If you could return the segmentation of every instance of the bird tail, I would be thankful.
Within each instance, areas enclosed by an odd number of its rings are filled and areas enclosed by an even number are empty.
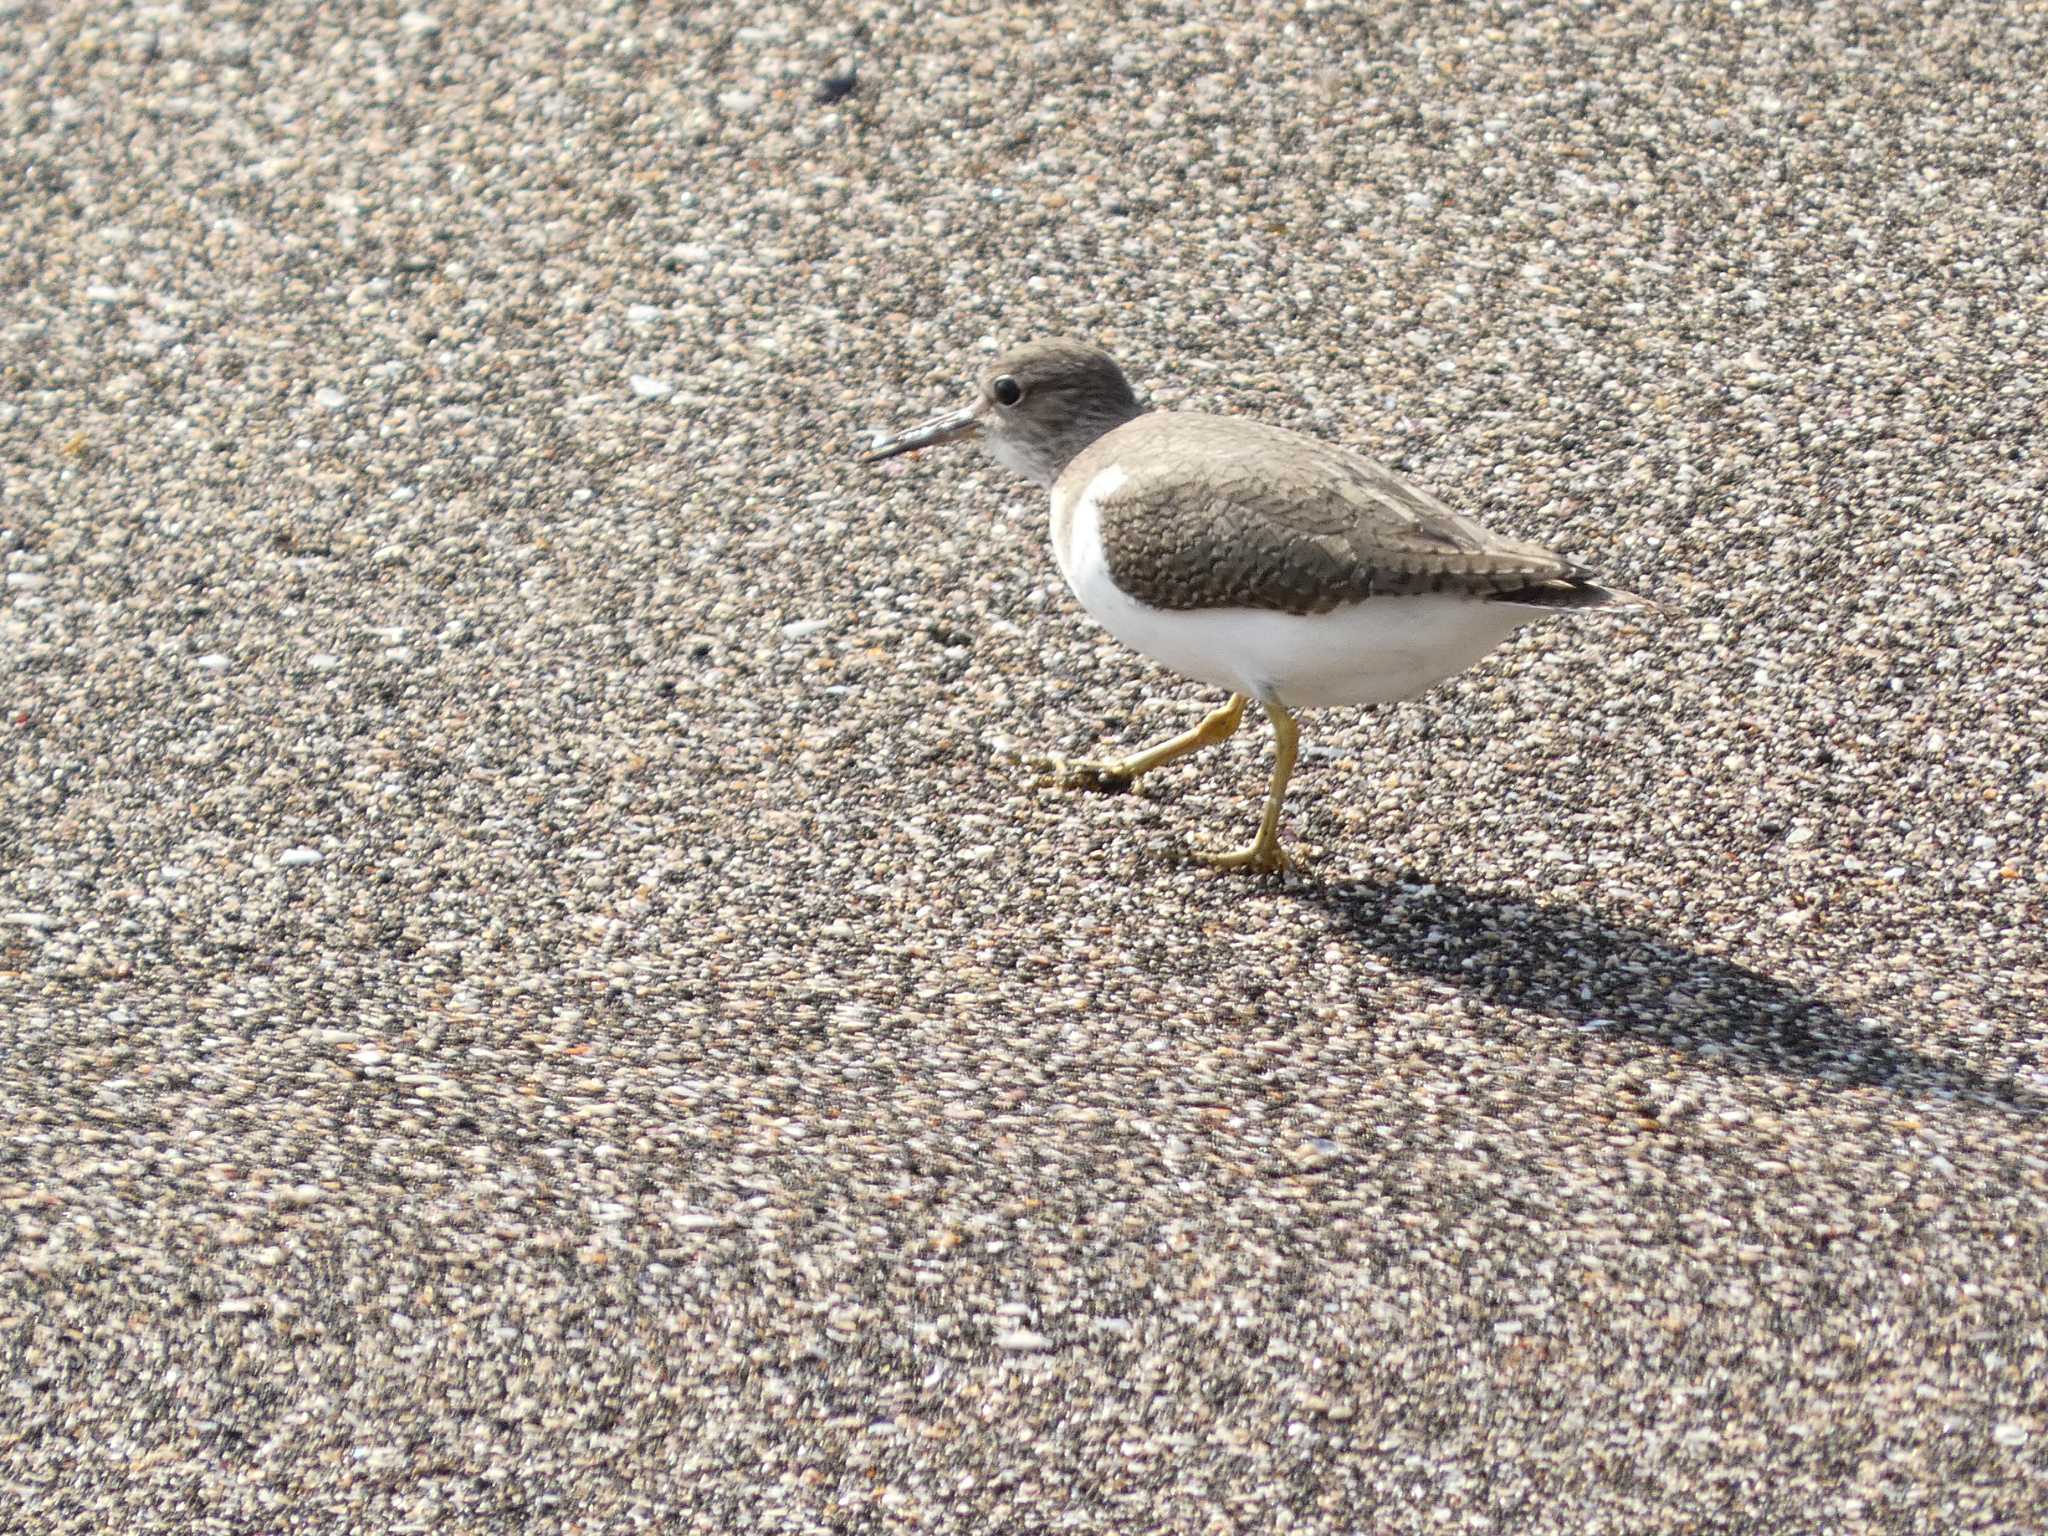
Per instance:
[[[1630,609],[1668,614],[1676,611],[1668,604],[1637,594],[1605,586],[1585,578],[1567,577],[1554,580],[1533,583],[1493,593],[1489,601],[1550,610],[1609,609]]]

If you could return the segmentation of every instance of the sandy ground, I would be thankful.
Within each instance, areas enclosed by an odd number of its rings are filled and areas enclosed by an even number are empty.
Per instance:
[[[20,1531],[2039,1532],[2048,1508],[2048,746],[2047,16],[2038,5],[1333,7],[658,6],[423,2],[422,6],[0,4],[0,1491]],[[951,404],[995,346],[1060,330],[1108,344],[1155,403],[1252,414],[1376,453],[1497,528],[1561,547],[1689,617],[1545,623],[1418,703],[1311,714],[1285,832],[1308,859],[1285,880],[1217,876],[1185,853],[1249,835],[1271,747],[1262,728],[1118,797],[1054,792],[1001,752],[1136,746],[1216,702],[1112,644],[1075,609],[1047,554],[1044,497],[965,449],[862,469],[861,434]]]

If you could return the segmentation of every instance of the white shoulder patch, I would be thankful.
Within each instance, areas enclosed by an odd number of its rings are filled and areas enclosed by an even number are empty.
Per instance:
[[[1055,493],[1052,521],[1053,540],[1057,564],[1071,585],[1077,585],[1077,572],[1102,566],[1099,507],[1130,479],[1123,466],[1113,463],[1096,472],[1076,493],[1066,496]]]

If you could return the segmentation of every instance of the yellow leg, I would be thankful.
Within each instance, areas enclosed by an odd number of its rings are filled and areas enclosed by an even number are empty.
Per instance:
[[[1254,841],[1244,848],[1222,853],[1197,853],[1198,858],[1217,867],[1275,871],[1285,868],[1288,861],[1278,841],[1278,828],[1283,798],[1297,760],[1298,730],[1290,714],[1275,700],[1267,699],[1261,701],[1271,721],[1276,739],[1276,760],[1260,825]]]
[[[1121,789],[1140,776],[1207,745],[1218,744],[1235,732],[1241,721],[1248,698],[1242,694],[1236,694],[1191,729],[1147,749],[1119,759],[1072,761],[1056,758],[1025,759],[1029,764],[1051,770],[1065,788]]]

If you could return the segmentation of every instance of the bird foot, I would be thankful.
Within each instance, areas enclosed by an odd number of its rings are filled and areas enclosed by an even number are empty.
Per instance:
[[[1120,793],[1130,789],[1135,776],[1126,770],[1126,765],[1115,760],[1070,759],[1055,755],[1030,755],[1011,753],[1013,760],[1040,773],[1042,782],[1066,790],[1082,790],[1103,793]]]
[[[1261,873],[1281,873],[1296,863],[1275,840],[1270,842],[1256,842],[1246,847],[1230,851],[1214,852],[1197,849],[1192,852],[1196,859],[1215,868],[1233,870],[1245,870]]]

